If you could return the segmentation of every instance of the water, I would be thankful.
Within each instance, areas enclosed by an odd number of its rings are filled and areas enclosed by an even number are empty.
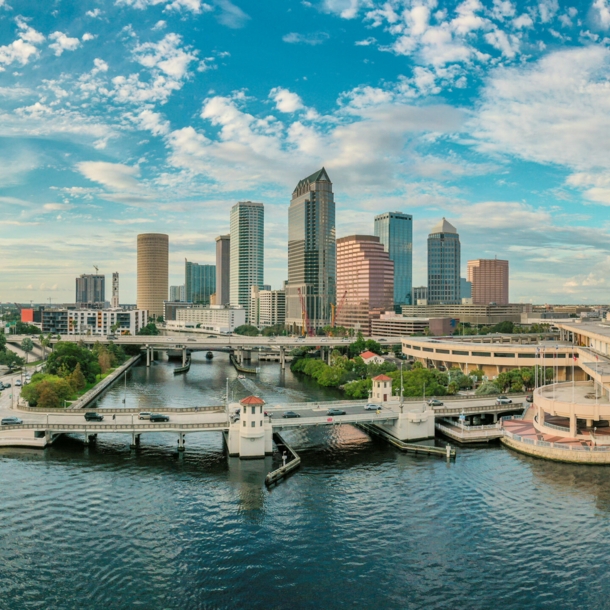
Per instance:
[[[177,455],[173,436],[144,435],[140,451],[130,451],[125,436],[100,436],[96,446],[85,448],[79,439],[67,437],[45,451],[0,449],[0,513],[0,608],[372,608],[607,608],[610,591],[606,563],[610,524],[610,482],[605,468],[564,465],[532,459],[498,446],[460,449],[456,463],[401,453],[348,425],[333,429],[299,430],[284,434],[304,459],[300,470],[269,492],[262,481],[272,466],[272,458],[251,462],[225,458],[220,433],[187,435],[187,452]],[[148,370],[136,367],[128,377],[127,401],[142,400],[147,409],[168,400],[173,404],[210,404],[207,398],[221,399],[226,375],[236,376],[216,357],[212,364],[194,364],[187,379],[173,379],[172,366],[162,362]],[[280,388],[278,366],[269,364],[255,383],[265,399],[288,396],[300,401],[310,389],[286,372]],[[101,406],[118,406],[123,396],[123,386],[116,386],[100,400]],[[329,394],[318,388],[316,399]]]

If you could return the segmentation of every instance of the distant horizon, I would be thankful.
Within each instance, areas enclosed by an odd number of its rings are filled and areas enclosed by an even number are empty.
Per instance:
[[[230,207],[247,199],[265,204],[265,282],[279,288],[287,275],[287,218],[291,194],[298,181],[325,166],[335,191],[337,237],[373,233],[374,216],[391,210],[413,215],[413,286],[426,285],[426,239],[430,229],[444,216],[460,233],[463,278],[467,259],[496,257],[510,260],[510,302],[581,304],[605,302],[608,287],[607,272],[610,259],[610,99],[607,93],[610,80],[610,6],[606,0],[590,0],[567,8],[554,1],[320,0],[117,0],[102,3],[92,0],[47,9],[35,0],[23,0],[18,7],[0,2],[0,296],[6,302],[72,302],[74,278],[98,266],[106,276],[118,270],[125,303],[136,301],[136,234],[150,232],[170,234],[169,285],[181,285],[183,259],[207,265],[215,262],[215,236],[228,233]]]

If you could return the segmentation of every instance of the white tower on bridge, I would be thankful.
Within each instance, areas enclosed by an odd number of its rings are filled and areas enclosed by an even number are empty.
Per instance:
[[[264,407],[265,401],[256,396],[248,396],[239,402],[241,411],[240,418],[233,422],[230,427],[228,437],[229,456],[238,456],[242,459],[257,459],[273,453],[272,437],[272,426],[269,418],[265,416]]]

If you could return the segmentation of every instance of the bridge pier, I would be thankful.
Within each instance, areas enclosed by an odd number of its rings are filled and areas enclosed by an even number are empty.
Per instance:
[[[187,354],[186,347],[182,349],[182,366],[185,366],[187,361]]]
[[[151,360],[150,346],[148,346],[147,344],[146,349],[146,366],[150,368]]]
[[[178,442],[178,451],[180,452],[185,451],[185,434],[181,432],[179,433]]]
[[[251,361],[251,351],[253,350],[247,349],[243,349],[242,352],[242,359],[245,361]]]
[[[280,355],[280,366],[281,370],[285,370],[286,361],[285,354],[285,348],[281,345],[279,349]]]
[[[130,449],[135,449],[139,447],[140,443],[140,433],[137,433],[133,432],[132,435],[132,441],[130,445]]]
[[[85,429],[84,436],[84,445],[87,446],[90,444],[89,436],[86,430]]]

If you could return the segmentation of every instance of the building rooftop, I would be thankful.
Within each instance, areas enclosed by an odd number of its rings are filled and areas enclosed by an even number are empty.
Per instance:
[[[360,357],[364,359],[368,359],[376,356],[377,354],[374,353],[370,351],[366,351],[362,353],[361,352]]]
[[[265,401],[260,398],[252,395],[240,400],[240,404],[243,405],[260,405],[265,404]]]
[[[450,233],[457,234],[456,228],[452,225],[443,217],[441,221],[438,223],[431,229],[430,234],[445,233]]]
[[[295,191],[299,189],[303,186],[308,185],[315,182],[322,181],[326,181],[330,182],[330,179],[324,167],[321,168],[321,169],[304,179],[300,180],[296,187],[295,186]]]
[[[373,381],[392,381],[392,380],[389,376],[381,374],[373,378]]]

